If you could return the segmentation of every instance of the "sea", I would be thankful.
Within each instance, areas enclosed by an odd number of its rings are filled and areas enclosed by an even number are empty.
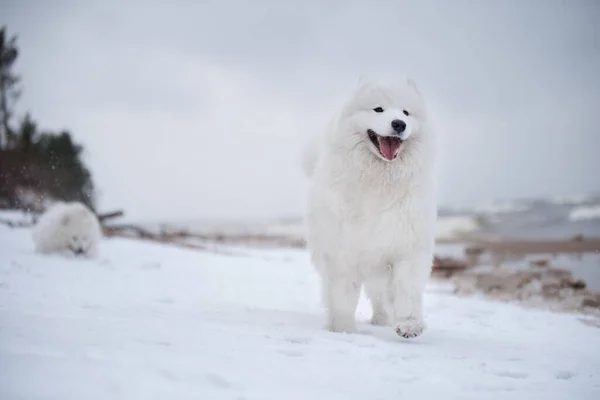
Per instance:
[[[470,226],[470,230],[501,237],[543,240],[544,239],[571,239],[578,236],[589,238],[600,238],[600,195],[589,195],[570,198],[548,199],[527,199],[498,202],[469,209],[440,208],[440,221],[445,219],[459,221]]]

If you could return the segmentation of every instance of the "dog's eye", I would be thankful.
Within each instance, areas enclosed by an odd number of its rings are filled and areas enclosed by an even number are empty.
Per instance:
[[[403,111],[403,112],[405,116],[409,116],[410,115],[408,111],[404,110]]]
[[[377,107],[372,110],[378,113],[380,113],[384,112],[384,109],[382,107]]]

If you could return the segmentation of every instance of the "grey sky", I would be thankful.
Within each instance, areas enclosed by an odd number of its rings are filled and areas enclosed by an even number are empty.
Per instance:
[[[1,1],[1,22],[20,37],[21,57],[17,67],[25,87],[19,111],[29,110],[44,128],[69,128],[86,146],[103,208],[124,207],[133,219],[182,218],[260,218],[302,213],[306,184],[297,163],[303,138],[322,129],[335,106],[355,84],[360,73],[413,76],[426,94],[443,141],[441,203],[453,205],[475,204],[499,198],[600,192],[600,130],[597,124],[600,88],[600,2],[539,0],[490,1],[273,1],[15,1]]]

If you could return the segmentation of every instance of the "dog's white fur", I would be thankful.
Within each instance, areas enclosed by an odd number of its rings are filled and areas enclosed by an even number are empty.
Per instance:
[[[325,134],[313,141],[305,153],[303,161],[304,170],[312,178],[309,193],[307,219],[307,244],[314,264],[322,280],[322,298],[326,311],[327,329],[337,332],[356,332],[355,311],[363,283],[373,308],[372,323],[378,325],[392,324],[398,335],[408,338],[420,335],[425,327],[423,311],[423,293],[432,268],[435,225],[437,210],[435,190],[435,139],[421,95],[412,80],[395,83],[374,82],[363,78],[358,87]],[[396,159],[389,161],[382,157],[367,135],[367,130],[371,129],[383,136],[395,134],[390,124],[393,119],[403,119],[408,127],[402,134],[404,141]],[[374,112],[375,107],[382,107],[385,112]],[[411,116],[403,115],[406,109]]]
[[[102,237],[102,231],[98,220],[94,213],[82,203],[76,202],[57,202],[47,209],[37,222],[33,230],[33,238],[36,251],[40,253],[59,253],[80,255],[90,258],[96,257],[98,252],[98,245]]]

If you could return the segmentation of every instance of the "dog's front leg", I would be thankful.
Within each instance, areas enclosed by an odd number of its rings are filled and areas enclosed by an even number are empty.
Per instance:
[[[322,284],[323,295],[323,299],[326,310],[327,325],[327,329],[333,332],[342,332],[351,333],[356,331],[355,312],[357,306],[360,293],[360,282],[344,274],[335,275],[325,274]]]
[[[431,272],[432,258],[431,254],[419,254],[412,257],[407,258],[392,265],[392,288],[394,319],[394,327],[397,334],[406,338],[412,338],[420,335],[425,328],[425,324],[423,312],[423,295],[425,290],[426,284]]]

